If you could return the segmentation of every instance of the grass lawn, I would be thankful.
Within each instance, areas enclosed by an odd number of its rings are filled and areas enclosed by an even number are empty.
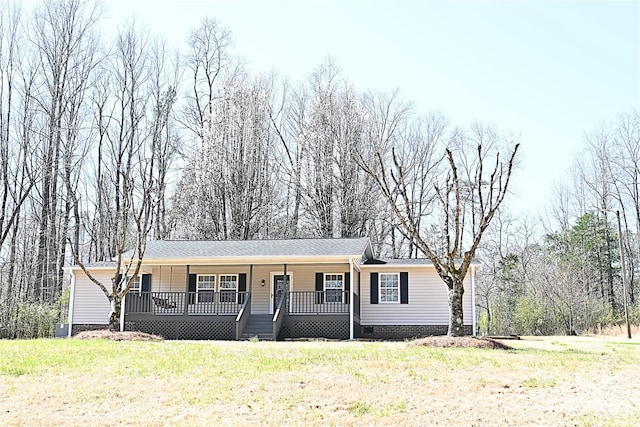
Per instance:
[[[401,342],[155,342],[60,339],[56,340],[0,341],[0,425],[404,425],[576,425],[635,426],[640,424],[640,341],[622,338],[550,337],[508,342],[516,350],[501,350],[413,347]]]

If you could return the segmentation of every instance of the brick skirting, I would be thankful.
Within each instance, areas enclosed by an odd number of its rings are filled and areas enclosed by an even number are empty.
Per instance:
[[[362,325],[358,328],[360,333],[359,338],[386,339],[410,339],[427,336],[431,336],[446,335],[448,331],[448,325]],[[465,325],[465,334],[472,335],[472,325]]]

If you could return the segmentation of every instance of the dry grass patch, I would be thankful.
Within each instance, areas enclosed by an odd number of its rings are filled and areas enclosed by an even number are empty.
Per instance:
[[[490,338],[482,337],[459,337],[437,336],[432,336],[416,339],[408,343],[411,346],[422,346],[434,348],[467,348],[490,349],[500,349],[504,350],[513,349],[510,346]]]

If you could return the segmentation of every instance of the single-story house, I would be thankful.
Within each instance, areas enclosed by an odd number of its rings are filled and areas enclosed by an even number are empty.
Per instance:
[[[429,259],[374,259],[368,238],[342,238],[338,239],[310,239],[223,241],[148,241],[138,277],[123,303],[120,326],[124,329],[154,333],[169,339],[240,339],[256,336],[263,339],[308,338],[352,338],[402,339],[425,335],[441,335],[447,333],[449,319],[447,290]],[[71,299],[69,313],[69,336],[82,330],[106,327],[110,305],[106,297],[77,265],[66,269],[71,275]],[[467,333],[475,332],[474,278],[476,263],[465,280],[464,308]],[[86,266],[93,276],[109,288],[116,268],[115,263],[103,262]]]

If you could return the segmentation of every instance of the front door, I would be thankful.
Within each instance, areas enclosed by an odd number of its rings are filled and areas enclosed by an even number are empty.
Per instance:
[[[283,294],[286,290],[286,285],[291,290],[291,278],[290,274],[287,274],[287,281],[285,286],[284,275],[281,274],[273,276],[273,280],[272,289],[273,289],[272,296],[273,294],[272,303],[272,313],[275,313],[278,304]]]

